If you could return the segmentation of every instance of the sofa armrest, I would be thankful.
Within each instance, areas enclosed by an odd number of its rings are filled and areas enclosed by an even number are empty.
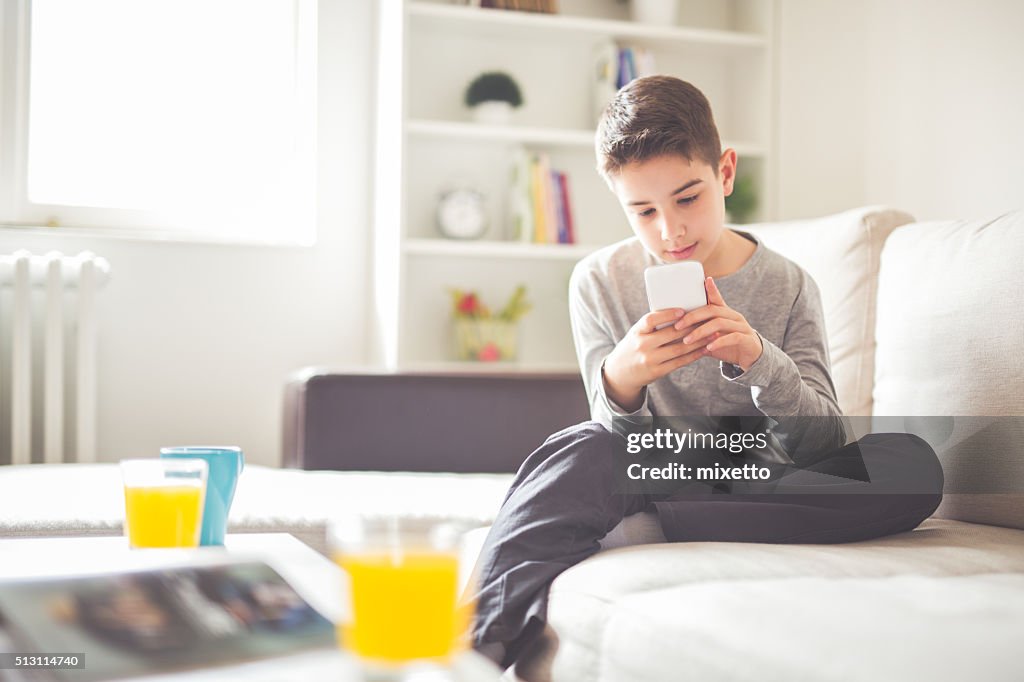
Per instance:
[[[589,409],[581,377],[577,374],[461,374],[344,372],[310,369],[298,373],[285,387],[283,465],[294,468],[339,470],[504,473],[516,471],[521,462],[551,434],[589,418]]]

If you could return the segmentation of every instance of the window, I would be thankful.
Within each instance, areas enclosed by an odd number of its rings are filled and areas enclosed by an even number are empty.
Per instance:
[[[311,244],[315,236],[315,0],[20,0],[20,11],[6,14],[4,38],[16,37],[17,47],[9,47],[2,94],[8,116],[3,117],[5,150],[10,147],[2,191],[8,194],[5,223],[128,230],[163,236],[171,232],[210,240]]]

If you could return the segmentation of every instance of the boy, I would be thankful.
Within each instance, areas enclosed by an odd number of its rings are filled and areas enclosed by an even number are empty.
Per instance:
[[[511,665],[544,626],[548,585],[560,572],[598,551],[600,540],[633,513],[656,510],[660,541],[848,542],[911,529],[934,511],[941,498],[942,472],[927,442],[902,434],[877,434],[849,445],[830,374],[821,303],[816,285],[806,273],[749,234],[724,228],[724,197],[732,193],[737,158],[734,149],[722,150],[709,103],[697,88],[676,78],[657,76],[638,79],[624,87],[604,111],[596,135],[598,170],[619,201],[636,236],[596,252],[576,265],[570,284],[570,309],[574,339],[594,421],[553,434],[520,468],[482,551],[474,642],[478,649],[504,666]],[[656,417],[716,418],[728,415],[775,426],[770,446],[744,452],[749,459],[786,474],[769,485],[744,484],[730,487],[741,494],[692,495],[681,486],[670,492],[622,493],[621,455],[625,442],[618,433]],[[648,311],[643,271],[649,266],[691,259],[703,264],[708,305],[694,310]],[[873,461],[868,480],[863,461]]]

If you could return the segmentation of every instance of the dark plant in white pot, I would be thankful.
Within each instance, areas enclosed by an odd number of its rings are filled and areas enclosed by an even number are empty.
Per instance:
[[[519,86],[511,76],[503,72],[487,72],[479,75],[467,87],[464,100],[473,113],[476,122],[500,125],[510,123],[512,111],[523,104],[523,99]]]

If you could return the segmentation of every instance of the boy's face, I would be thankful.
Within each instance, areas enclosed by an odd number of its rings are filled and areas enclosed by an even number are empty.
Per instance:
[[[708,270],[708,263],[720,259],[719,243],[724,229],[724,197],[732,193],[736,162],[736,151],[727,148],[719,161],[717,178],[712,167],[705,162],[674,155],[662,156],[626,165],[609,181],[635,233],[649,253],[667,263],[685,260],[700,261]]]

